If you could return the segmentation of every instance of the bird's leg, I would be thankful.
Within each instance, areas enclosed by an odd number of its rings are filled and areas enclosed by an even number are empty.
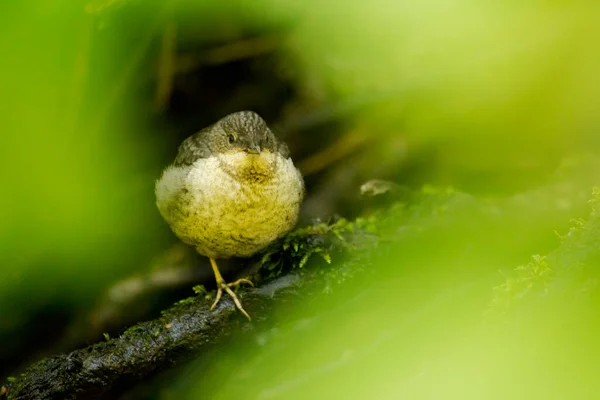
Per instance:
[[[231,287],[236,287],[243,283],[249,284],[254,287],[253,283],[247,279],[238,279],[237,281],[230,283],[226,283],[219,271],[216,263],[215,259],[209,257],[210,262],[216,279],[217,287],[217,293],[216,298],[210,309],[211,311],[218,304],[222,296],[223,290],[229,294],[233,300],[236,306],[240,311],[243,315],[244,314],[250,321],[251,319],[248,313],[244,310],[240,301],[236,295],[231,289]]]

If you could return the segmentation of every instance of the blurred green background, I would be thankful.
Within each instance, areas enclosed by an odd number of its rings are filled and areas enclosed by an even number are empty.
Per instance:
[[[368,212],[357,188],[368,179],[388,179],[417,191],[424,185],[454,188],[465,195],[442,216],[430,211],[399,216],[383,234],[385,251],[370,255],[365,275],[337,286],[329,296],[281,309],[273,327],[245,343],[230,342],[159,385],[155,398],[421,398],[425,399],[504,398],[542,399],[593,398],[600,395],[594,375],[598,367],[597,265],[600,242],[589,202],[598,179],[600,140],[600,6],[590,1],[505,1],[492,4],[467,0],[449,1],[200,1],[102,0],[0,2],[0,178],[0,375],[10,375],[41,355],[83,344],[65,341],[69,326],[92,309],[112,283],[144,270],[176,241],[155,210],[153,184],[184,138],[232,111],[255,109],[289,143],[295,163],[304,171],[308,190],[301,223],[338,214],[350,218]],[[512,320],[487,324],[483,315],[516,266],[529,264],[532,254],[555,254],[553,272],[577,269],[579,275],[537,292],[525,304],[511,305]],[[573,227],[572,218],[584,218],[584,239],[579,245],[558,240]],[[397,235],[407,225],[415,235]]]

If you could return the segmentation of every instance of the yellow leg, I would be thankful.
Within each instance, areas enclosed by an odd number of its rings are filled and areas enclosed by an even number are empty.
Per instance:
[[[226,283],[219,271],[216,262],[213,258],[209,258],[216,280],[217,286],[217,293],[216,298],[214,302],[211,307],[211,311],[218,304],[222,296],[223,290],[227,292],[232,298],[237,308],[250,320],[251,319],[248,313],[244,310],[240,301],[236,295],[231,289],[231,287],[236,287],[243,283],[249,284],[254,287],[253,283],[247,279],[238,279],[237,281],[230,283]]]

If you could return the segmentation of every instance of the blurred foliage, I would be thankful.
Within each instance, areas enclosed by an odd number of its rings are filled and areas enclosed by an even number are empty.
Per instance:
[[[373,272],[366,279],[348,282],[326,298],[293,307],[275,330],[256,334],[259,351],[236,345],[222,351],[220,361],[205,360],[180,380],[186,394],[212,390],[221,397],[307,398],[380,396],[386,398],[541,398],[588,397],[599,392],[591,377],[600,348],[592,340],[597,333],[597,209],[588,217],[581,198],[598,184],[600,61],[600,7],[593,1],[507,1],[491,4],[469,0],[330,2],[279,0],[242,1],[66,0],[0,1],[0,100],[1,114],[0,157],[2,192],[0,203],[0,344],[0,373],[7,373],[52,347],[74,316],[86,312],[109,284],[144,269],[156,255],[176,242],[155,210],[152,184],[183,138],[229,112],[247,108],[258,110],[289,144],[295,161],[305,170],[308,192],[302,221],[317,217],[326,221],[336,213],[348,219],[367,213],[357,190],[366,179],[388,179],[413,188],[453,186],[447,206],[421,214],[404,210],[381,236],[391,244],[365,262]],[[492,297],[511,321],[489,331],[477,324]],[[269,259],[302,264],[301,244],[292,236]],[[321,227],[332,231],[357,228],[343,218]],[[554,230],[563,235],[558,247]]]
[[[103,74],[120,61],[109,56],[116,47],[93,40],[98,28],[83,11],[81,2],[9,2],[0,3],[0,50],[3,61],[0,67],[0,106],[3,110],[0,150],[2,163],[3,196],[0,202],[0,304],[0,343],[12,343],[0,351],[1,365],[9,368],[16,360],[25,361],[29,353],[45,341],[29,340],[41,332],[49,342],[60,333],[71,314],[88,306],[109,282],[143,265],[151,250],[160,244],[160,220],[154,216],[151,183],[139,175],[155,158],[149,146],[134,142],[130,133],[132,118],[126,117],[132,107],[121,114],[103,119],[101,128],[96,118],[109,104],[112,76]],[[91,62],[103,57],[103,63]]]

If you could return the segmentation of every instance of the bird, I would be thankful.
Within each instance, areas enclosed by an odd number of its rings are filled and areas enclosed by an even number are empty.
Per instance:
[[[185,139],[179,147],[174,162],[165,168],[155,185],[156,205],[161,215],[178,238],[186,244],[194,247],[199,254],[208,257],[216,280],[217,288],[216,298],[209,310],[213,311],[221,299],[223,292],[228,293],[237,308],[247,319],[252,320],[231,288],[244,284],[254,286],[250,280],[243,278],[227,284],[218,269],[217,260],[238,257],[249,257],[264,249],[293,229],[296,224],[305,192],[305,186],[302,175],[293,163],[288,146],[273,133],[262,118],[254,111],[239,111],[228,115]]]

